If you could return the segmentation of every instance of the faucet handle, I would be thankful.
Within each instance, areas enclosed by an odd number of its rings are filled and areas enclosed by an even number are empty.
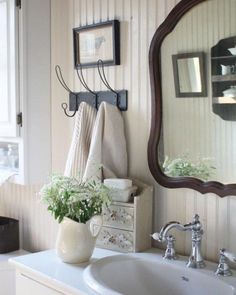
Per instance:
[[[236,256],[232,253],[228,251],[225,249],[220,249],[220,255],[222,255],[228,259],[228,260],[232,262],[236,262]]]
[[[164,259],[174,260],[178,258],[178,256],[176,254],[174,246],[174,242],[176,241],[175,237],[171,235],[168,235],[164,240],[160,233],[155,233],[151,235],[152,238],[157,241],[162,243],[166,241],[167,241],[167,247],[164,255],[163,256]]]
[[[167,247],[164,255],[163,256],[164,259],[173,260],[174,260],[178,259],[178,255],[177,257],[174,246],[174,242],[176,241],[175,237],[171,235],[170,235],[166,237],[167,245]]]
[[[228,261],[235,262],[236,264],[236,256],[232,253],[228,251],[225,250],[227,249],[220,249],[220,254],[219,263],[217,269],[215,273],[218,275],[225,276],[230,276],[232,275],[232,271],[231,271],[229,266],[227,262]]]
[[[195,214],[193,220],[192,224],[193,228],[193,230],[197,231],[201,234],[205,233],[204,232],[202,229],[202,225],[200,221],[200,218],[198,214]]]
[[[155,240],[159,242],[163,242],[162,235],[161,237],[160,233],[156,233],[158,232],[151,234],[151,237]]]
[[[193,220],[196,224],[197,221],[198,223],[200,218],[198,214],[195,214]]]

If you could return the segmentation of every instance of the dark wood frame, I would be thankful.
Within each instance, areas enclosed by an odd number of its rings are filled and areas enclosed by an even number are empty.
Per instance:
[[[105,26],[109,26],[112,27],[112,41],[111,39],[113,46],[113,59],[111,60],[103,60],[103,64],[107,66],[110,65],[119,65],[120,63],[120,24],[118,20],[112,20],[110,21],[102,22],[94,24],[83,26],[76,28],[73,29],[73,36],[74,58],[74,62],[75,68],[86,67],[96,67],[97,65],[97,61],[92,62],[88,63],[81,63],[79,59],[79,52],[80,54],[79,47],[79,35],[80,33],[85,31],[104,28]]]
[[[174,76],[175,88],[176,97],[203,97],[207,95],[206,86],[205,64],[205,56],[204,52],[197,52],[195,53],[185,53],[172,55],[173,72]],[[178,64],[178,60],[181,59],[191,58],[195,58],[195,57],[199,58],[200,72],[202,91],[200,92],[181,92],[180,89],[179,77]]]
[[[188,188],[193,189],[203,194],[208,193],[213,193],[221,197],[229,195],[236,195],[236,184],[229,184],[225,185],[219,182],[212,181],[204,182],[196,178],[190,177],[181,177],[175,178],[166,176],[162,171],[158,161],[158,145],[161,136],[162,120],[162,98],[161,75],[161,46],[164,39],[175,27],[179,20],[192,8],[198,4],[207,1],[205,0],[181,0],[170,13],[164,22],[159,27],[156,31],[152,40],[149,52],[149,61],[150,77],[152,101],[151,126],[150,135],[148,145],[148,160],[150,171],[157,182],[161,185],[168,188]]]

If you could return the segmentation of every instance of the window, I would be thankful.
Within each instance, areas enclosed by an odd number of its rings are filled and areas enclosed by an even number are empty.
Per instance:
[[[16,137],[18,134],[18,129],[16,120],[17,110],[19,104],[17,100],[19,98],[18,91],[17,75],[18,71],[17,69],[18,61],[18,10],[15,5],[15,0],[0,0],[0,36],[1,40],[0,45],[0,137]]]

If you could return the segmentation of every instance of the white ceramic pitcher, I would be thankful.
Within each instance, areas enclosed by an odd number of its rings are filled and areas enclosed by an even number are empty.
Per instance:
[[[93,216],[86,224],[77,222],[65,217],[59,225],[59,228],[56,243],[56,252],[63,262],[72,263],[80,263],[88,261],[92,255],[95,245],[97,237],[100,231],[102,224],[102,216]]]

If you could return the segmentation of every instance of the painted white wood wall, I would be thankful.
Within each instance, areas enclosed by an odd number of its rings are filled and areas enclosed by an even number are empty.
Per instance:
[[[51,100],[52,106],[52,151],[53,170],[63,171],[74,121],[65,117],[59,104],[67,99],[67,95],[56,80],[54,72],[54,67],[56,63],[61,64],[65,78],[71,87],[76,90],[80,89],[76,76],[73,70],[72,43],[72,27],[83,25],[115,18],[121,20],[121,66],[106,68],[109,83],[116,89],[127,89],[129,98],[128,111],[124,114],[129,150],[129,170],[130,176],[139,178],[144,181],[156,184],[149,172],[147,160],[147,145],[149,134],[151,106],[148,67],[148,50],[151,39],[157,27],[178,1],[171,0],[52,0],[51,19],[52,27],[52,96]],[[189,222],[197,211],[201,217],[205,231],[203,243],[203,253],[208,259],[216,260],[217,252],[220,247],[225,247],[236,253],[236,197],[230,197],[222,199],[212,194],[203,195],[188,189],[170,190],[155,184],[154,230],[159,230],[162,225],[168,221],[175,220],[182,222]],[[37,193],[41,186],[25,187],[6,184],[0,188],[0,214],[12,216],[20,219],[21,223],[22,244],[27,249],[34,251],[54,247],[57,225],[46,211],[45,206],[39,203]],[[176,233],[177,241],[177,250],[182,253],[189,254],[190,244],[190,233]],[[103,88],[95,69],[87,69],[85,73],[85,77],[90,87],[97,90]]]

